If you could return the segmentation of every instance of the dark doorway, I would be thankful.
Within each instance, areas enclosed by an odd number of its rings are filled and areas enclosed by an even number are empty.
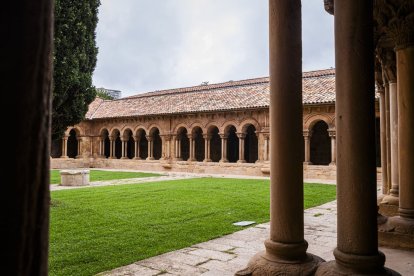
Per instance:
[[[205,156],[205,143],[203,138],[202,129],[199,127],[198,127],[194,129],[193,134],[195,146],[195,157],[196,161],[201,162],[204,160]]]
[[[244,144],[245,159],[247,163],[255,163],[258,159],[258,139],[256,133],[256,129],[253,125],[249,125],[247,129],[246,128],[245,146]]]
[[[331,139],[328,132],[328,124],[323,121],[319,121],[313,126],[312,131],[312,135],[310,141],[310,160],[313,165],[328,165],[331,161]]]
[[[210,147],[210,158],[212,161],[213,162],[219,162],[221,158],[221,139],[219,133],[219,129],[216,127],[212,127],[209,132],[210,136],[211,134]]]
[[[76,158],[77,155],[78,157],[78,144],[77,135],[75,129],[72,129],[69,133],[69,135],[67,143],[67,156],[70,158]]]
[[[161,158],[162,154],[162,140],[160,136],[160,133],[158,128],[156,128],[152,130],[153,144],[153,157],[155,160],[159,160]]]
[[[230,126],[227,131],[227,157],[228,161],[234,163],[238,161],[239,159],[239,138],[238,138],[236,133],[236,129],[234,126]]]

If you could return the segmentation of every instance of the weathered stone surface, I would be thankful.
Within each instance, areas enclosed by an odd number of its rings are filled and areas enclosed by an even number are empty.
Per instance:
[[[89,185],[89,180],[90,170],[81,169],[79,170],[62,170],[60,171],[61,179],[61,184],[59,185],[66,186],[82,186]]]

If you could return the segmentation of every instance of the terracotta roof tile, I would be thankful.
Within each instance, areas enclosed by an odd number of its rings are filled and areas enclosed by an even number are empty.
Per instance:
[[[270,102],[269,95],[269,78],[258,78],[238,81],[231,81],[223,83],[165,90],[145,93],[117,100],[107,101],[97,98],[94,102],[90,104],[86,118],[91,119],[153,115],[187,113],[230,110],[258,108],[263,107],[268,107]],[[303,103],[308,104],[331,103],[335,102],[335,73],[334,69],[306,72],[303,75]]]

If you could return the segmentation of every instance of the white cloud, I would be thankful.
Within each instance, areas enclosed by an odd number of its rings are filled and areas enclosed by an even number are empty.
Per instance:
[[[98,62],[94,77],[94,85],[122,90],[124,96],[140,92],[201,84],[202,81],[216,82],[266,76],[268,72],[268,21],[267,0],[144,0],[103,0],[100,9],[97,39],[99,49]],[[333,47],[332,18],[323,9],[323,1],[303,0],[303,13],[304,69],[309,70],[325,68],[333,66]]]

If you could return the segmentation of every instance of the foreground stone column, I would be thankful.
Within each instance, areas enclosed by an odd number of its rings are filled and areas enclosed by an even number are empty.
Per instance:
[[[322,260],[318,257],[306,253],[308,245],[304,238],[303,189],[303,150],[302,117],[302,57],[301,26],[301,0],[270,0],[270,83],[271,149],[271,176],[270,237],[265,243],[266,251],[257,254],[250,261],[247,268],[236,275],[313,275],[318,265]]]
[[[239,138],[239,161],[238,159],[237,163],[246,163],[245,156],[245,140],[246,134],[244,133],[237,133],[237,137]]]
[[[68,137],[66,136],[65,135],[62,139],[62,154],[61,158],[68,158],[67,153],[67,149]]]
[[[203,136],[205,143],[205,160],[204,158],[203,162],[210,162],[212,161],[210,157],[210,150],[211,136],[207,134],[203,134]]]
[[[388,271],[384,270],[385,255],[378,251],[377,230],[376,179],[375,126],[375,112],[374,101],[375,85],[374,81],[373,12],[373,1],[348,0],[346,1],[335,1],[335,19],[336,91],[336,124],[338,153],[337,160],[337,208],[338,214],[337,231],[337,247],[334,251],[335,260],[321,265],[315,275],[386,275]]]
[[[309,165],[313,164],[310,161],[310,140],[312,133],[312,131],[308,130],[304,131],[303,132],[304,141],[305,149],[305,157],[304,164]]]
[[[329,129],[329,135],[331,138],[331,161],[330,165],[336,165],[336,154],[337,156],[336,149],[336,131],[331,129],[330,131]]]
[[[220,134],[221,142],[221,152],[222,156],[219,162],[224,163],[228,162],[227,155],[227,138],[228,138],[226,134]]]

